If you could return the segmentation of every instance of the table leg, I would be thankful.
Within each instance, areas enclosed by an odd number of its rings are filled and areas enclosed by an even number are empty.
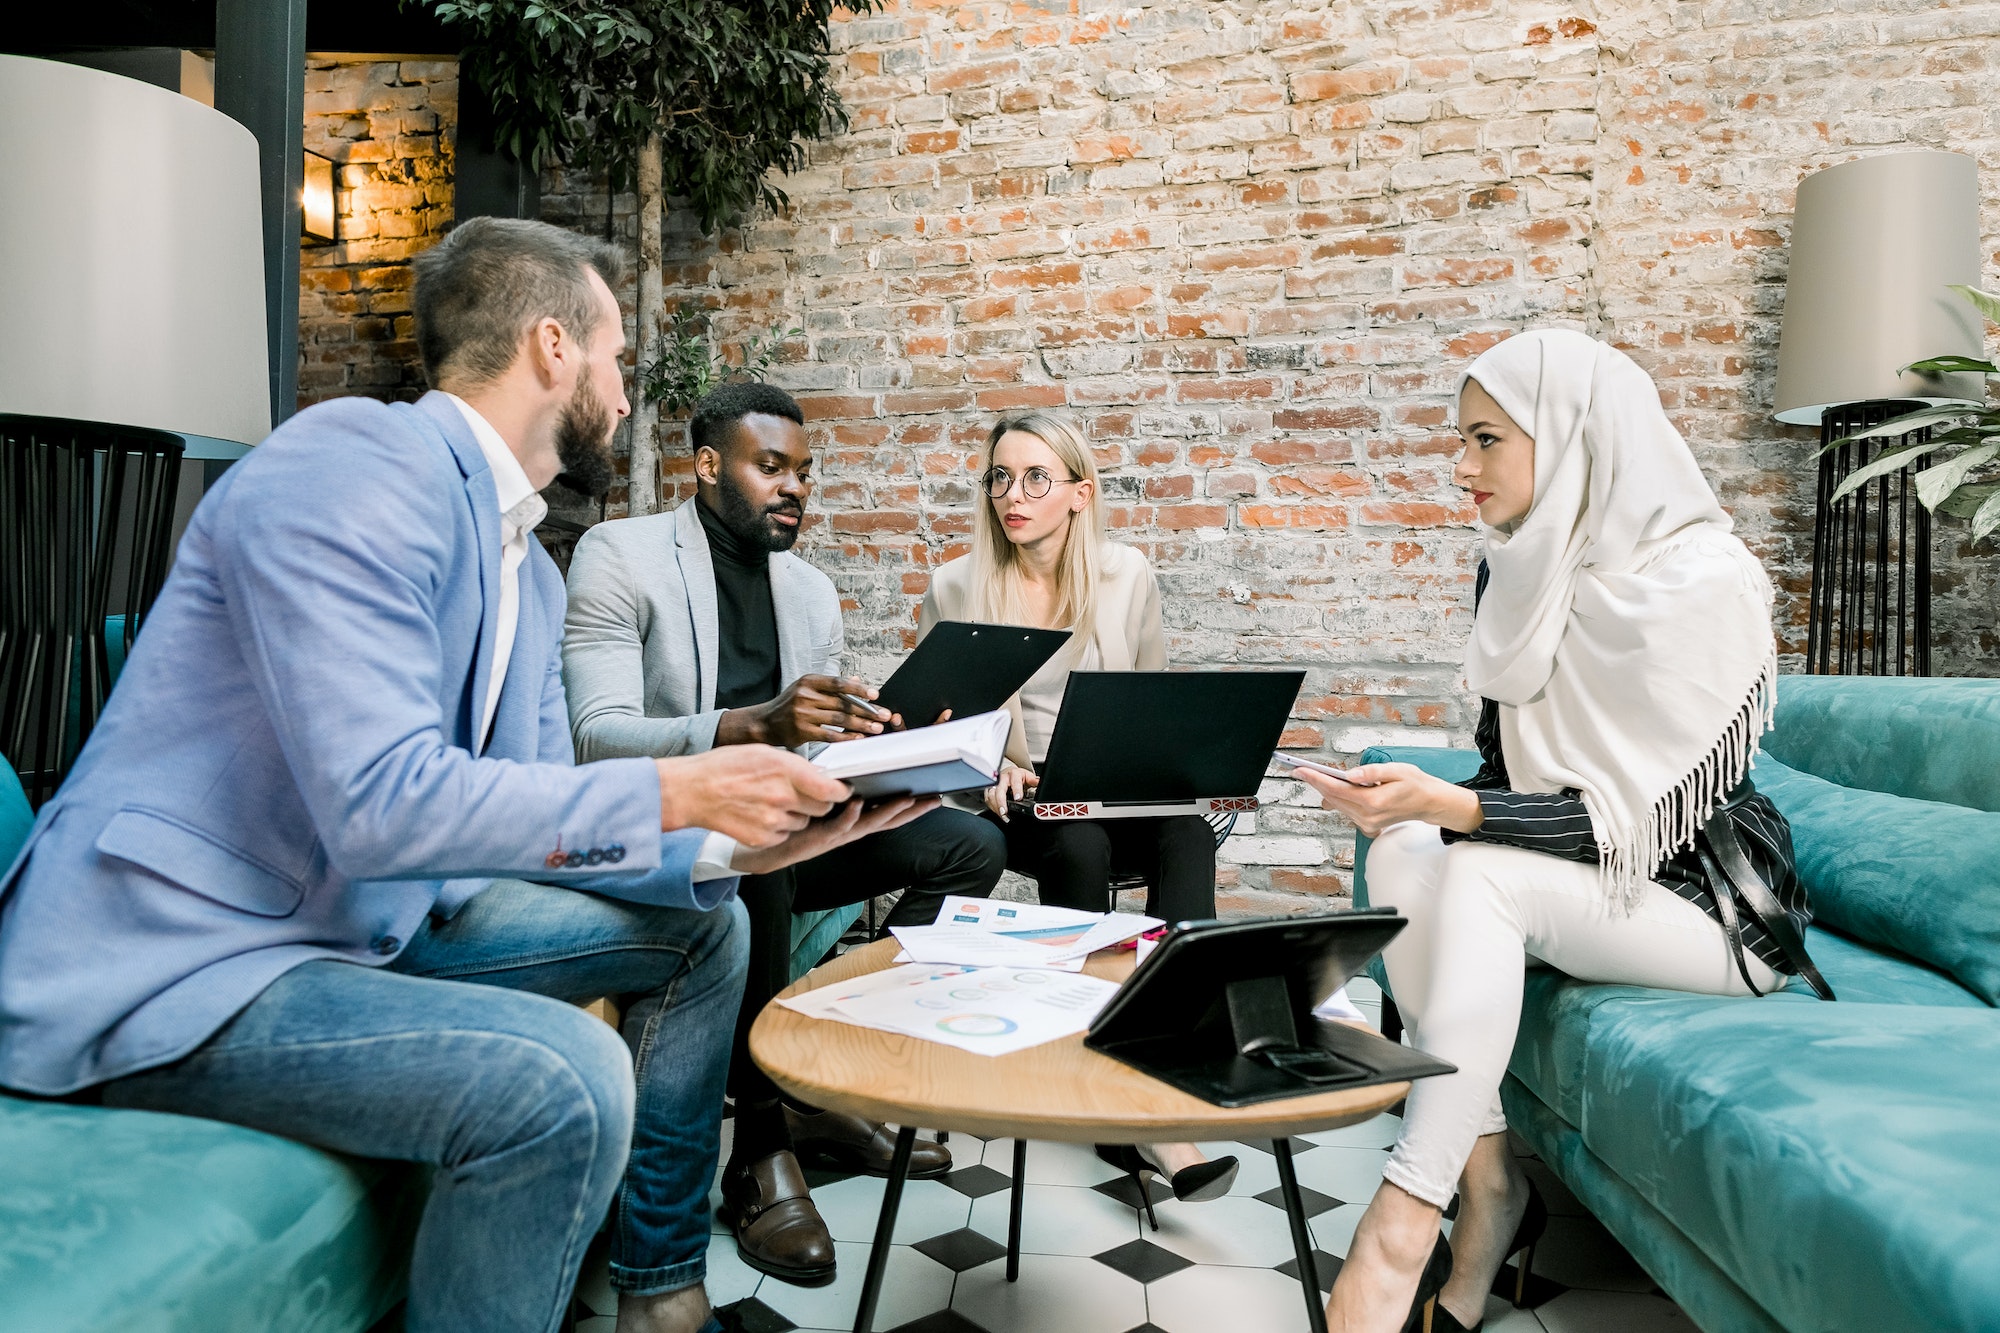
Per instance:
[[[1312,1243],[1297,1179],[1289,1139],[1280,1139],[1273,1142],[1273,1148],[1308,1312],[1310,1333],[1327,1333],[1324,1305],[1318,1288]]]
[[[1014,1141],[1006,1277],[1011,1282],[1018,1280],[1021,1235],[1024,1201],[1024,1184],[1027,1142],[1021,1138]]]
[[[916,1133],[915,1126],[901,1126],[898,1130],[875,1235],[868,1262],[854,1327],[855,1333],[871,1333],[874,1318]]]

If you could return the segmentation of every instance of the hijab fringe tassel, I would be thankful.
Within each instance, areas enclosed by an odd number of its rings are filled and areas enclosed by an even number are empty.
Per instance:
[[[1747,776],[1764,734],[1773,728],[1778,660],[1774,647],[1742,707],[1706,756],[1652,807],[1636,837],[1617,845],[1598,844],[1606,888],[1614,903],[1628,912],[1637,906],[1643,886],[1666,859],[1691,846],[1712,815]]]

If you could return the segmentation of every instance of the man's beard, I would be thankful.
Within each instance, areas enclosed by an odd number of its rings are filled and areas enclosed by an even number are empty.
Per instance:
[[[803,509],[796,501],[782,500],[766,508],[759,508],[736,486],[726,472],[718,480],[718,499],[717,516],[729,532],[747,545],[769,552],[787,551],[796,543],[802,528]],[[774,520],[773,514],[789,514],[802,520],[797,526],[788,526]]]
[[[563,407],[557,421],[555,442],[561,469],[557,479],[569,488],[593,499],[600,499],[607,493],[615,475],[611,440],[613,427],[610,410],[586,377],[579,381],[570,401]]]

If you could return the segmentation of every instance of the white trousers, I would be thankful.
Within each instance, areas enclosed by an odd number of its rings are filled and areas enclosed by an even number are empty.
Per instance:
[[[1433,825],[1408,821],[1386,829],[1368,850],[1366,869],[1370,905],[1398,909],[1410,923],[1383,952],[1390,987],[1415,1047],[1457,1066],[1456,1074],[1417,1080],[1409,1094],[1402,1130],[1384,1171],[1385,1179],[1439,1208],[1448,1205],[1476,1138],[1507,1128],[1498,1094],[1519,1026],[1525,966],[1538,961],[1585,981],[1630,984],[1718,995],[1749,995],[1720,926],[1693,903],[1656,883],[1647,885],[1637,908],[1628,914],[1611,906],[1597,867],[1500,844],[1461,842],[1446,846]],[[1759,990],[1773,989],[1781,979],[1753,955],[1745,956]]]

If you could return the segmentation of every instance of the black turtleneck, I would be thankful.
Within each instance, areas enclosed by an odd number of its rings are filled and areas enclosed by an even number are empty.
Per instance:
[[[737,538],[699,498],[695,507],[708,541],[714,575],[718,615],[718,658],[715,706],[726,710],[765,703],[780,693],[778,638],[770,579],[770,552]]]

